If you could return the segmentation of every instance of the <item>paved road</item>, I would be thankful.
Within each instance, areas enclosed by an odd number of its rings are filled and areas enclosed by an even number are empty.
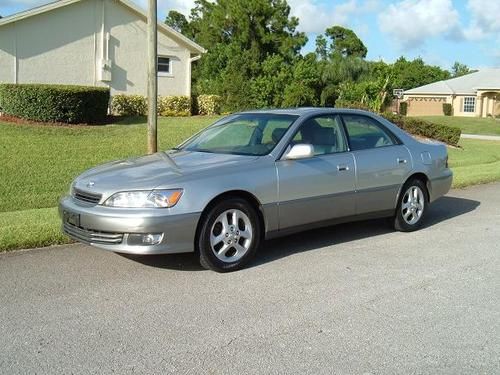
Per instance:
[[[461,138],[470,139],[487,140],[500,141],[500,136],[490,135],[485,135],[467,134],[461,134]]]
[[[267,243],[258,260],[248,269],[230,274],[219,274],[201,270],[190,255],[129,258],[79,245],[5,254],[0,256],[0,374],[29,373],[240,373],[383,374],[396,373],[499,374],[500,368],[500,184],[492,184],[454,192],[434,204],[428,218],[429,225],[421,231],[408,234],[389,231],[384,221],[372,221],[317,230]]]

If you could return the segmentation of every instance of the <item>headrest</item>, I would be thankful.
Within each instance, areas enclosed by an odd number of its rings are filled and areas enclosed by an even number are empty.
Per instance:
[[[275,144],[278,143],[286,132],[287,130],[287,128],[277,128],[273,130],[272,135],[272,140]]]
[[[324,145],[335,145],[336,143],[336,139],[335,135],[334,130],[333,128],[319,127],[313,130],[312,137],[313,144]]]

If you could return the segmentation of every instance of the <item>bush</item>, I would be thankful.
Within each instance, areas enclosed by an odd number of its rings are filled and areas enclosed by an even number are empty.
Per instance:
[[[434,139],[446,143],[450,145],[457,146],[460,139],[461,129],[457,128],[438,124],[412,117],[405,117],[400,115],[396,115],[389,113],[382,115],[388,120],[397,125],[404,130],[411,134]]]
[[[163,116],[191,116],[191,98],[187,96],[166,96],[164,97],[158,97],[158,112]]]
[[[201,115],[209,115],[220,114],[221,107],[222,101],[222,97],[218,95],[199,95],[196,100],[197,104],[198,112]]]
[[[121,116],[146,116],[148,107],[147,105],[147,101],[145,97],[140,95],[128,95],[121,94],[112,96],[111,108],[113,114]]]
[[[107,115],[110,93],[108,88],[82,86],[35,84],[0,84],[0,107],[5,114],[33,121],[73,123],[96,123],[105,122]]]
[[[335,108],[339,108],[358,109],[373,112],[373,110],[367,105],[363,103],[359,102],[343,100],[344,99],[337,99],[335,102]]]
[[[443,108],[443,112],[445,116],[452,116],[453,112],[452,104],[450,103],[443,103],[442,108]]]
[[[128,95],[121,94],[113,96],[111,105],[113,114],[121,116],[143,116],[147,115],[148,108],[147,97],[140,95]],[[191,113],[191,99],[186,96],[159,96],[157,103],[157,110],[160,115],[165,116],[189,116]]]
[[[401,102],[399,105],[399,114],[403,116],[406,116],[407,114],[408,103],[406,102]]]

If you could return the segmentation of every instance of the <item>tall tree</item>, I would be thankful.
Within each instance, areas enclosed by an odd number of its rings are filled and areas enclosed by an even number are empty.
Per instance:
[[[351,29],[336,25],[326,29],[324,35],[319,35],[316,40],[316,48],[320,58],[327,56],[340,55],[344,57],[354,57],[365,58],[367,54],[367,49],[365,45]],[[328,40],[329,40],[331,45],[327,46]]]
[[[453,64],[451,71],[452,77],[459,77],[468,74],[472,72],[468,66],[457,61]]]
[[[192,37],[190,28],[189,27],[189,23],[185,16],[181,13],[172,9],[168,14],[165,20],[165,24],[171,27],[175,30],[185,35],[185,36]]]
[[[256,0],[249,2],[245,0],[195,0],[195,6],[191,12],[191,20],[189,27],[196,42],[207,48],[208,52],[199,62],[194,72],[195,88],[198,92],[216,93],[224,96],[226,100],[225,110],[234,110],[252,106],[252,96],[247,94],[252,80],[263,72],[263,63],[269,57],[274,55],[282,57],[284,62],[290,63],[298,57],[300,50],[305,44],[307,39],[304,33],[297,32],[298,19],[290,16],[290,8],[285,0]]]

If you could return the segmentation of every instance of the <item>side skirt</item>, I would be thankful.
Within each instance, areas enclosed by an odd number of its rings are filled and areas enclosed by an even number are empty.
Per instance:
[[[271,239],[289,235],[295,233],[325,227],[332,226],[344,223],[354,222],[367,220],[374,219],[393,217],[395,213],[395,209],[391,209],[382,211],[374,212],[358,215],[349,216],[338,218],[317,222],[277,230],[271,231],[266,233],[265,239]]]

